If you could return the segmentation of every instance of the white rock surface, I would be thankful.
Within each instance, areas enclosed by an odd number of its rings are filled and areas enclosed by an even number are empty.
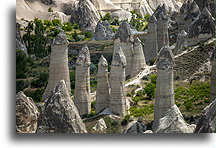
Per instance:
[[[99,121],[98,119],[98,121],[94,127],[93,126],[93,130],[98,131],[104,131],[108,128],[107,127],[105,122],[102,117]]]
[[[32,99],[33,98],[28,97],[21,91],[17,93],[16,98],[16,132],[21,133],[35,133],[37,128],[37,122],[39,115],[38,109],[37,109],[36,105]]]
[[[196,127],[197,126],[193,124],[191,125],[187,124],[184,119],[180,111],[176,105],[173,105],[167,112],[164,117],[159,120],[159,124],[158,128],[155,131],[155,133],[193,133]]]

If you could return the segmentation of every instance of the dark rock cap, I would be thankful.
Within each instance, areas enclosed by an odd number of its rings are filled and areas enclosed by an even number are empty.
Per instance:
[[[78,57],[76,61],[76,64],[77,66],[84,65],[90,66],[91,62],[90,60],[90,56],[89,47],[88,49],[87,45],[84,45],[80,51]]]
[[[174,65],[174,56],[170,47],[168,46],[163,46],[159,53],[156,63],[157,65],[157,69],[165,70],[170,69],[172,69]]]
[[[121,47],[119,48],[115,51],[114,52],[113,58],[112,61],[112,66],[119,66],[126,67],[127,64],[125,55],[124,54]]]
[[[123,21],[117,31],[115,37],[115,39],[118,39],[119,38],[121,42],[131,42],[133,41],[132,36],[132,31],[130,26],[128,22],[127,21]]]

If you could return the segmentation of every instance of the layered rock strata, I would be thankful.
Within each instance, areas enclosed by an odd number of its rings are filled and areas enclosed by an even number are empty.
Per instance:
[[[62,79],[56,86],[52,92],[49,97],[45,102],[44,107],[44,109],[40,117],[39,123],[37,131],[39,133],[87,133],[85,125],[81,119],[79,115],[79,113],[71,98],[69,93],[68,92],[66,84]]]
[[[54,88],[60,80],[64,80],[66,84],[68,92],[70,93],[70,79],[69,75],[68,58],[68,41],[66,35],[63,30],[60,29],[60,32],[53,41],[53,43],[51,49],[50,61],[49,70],[49,77],[47,86],[44,93],[43,94],[42,99],[43,97],[43,101],[47,98],[51,91],[53,91]]]
[[[148,29],[145,41],[144,51],[145,57],[145,59],[147,63],[151,60],[155,59],[157,56],[158,51],[157,36],[157,20],[155,16],[153,15],[152,15],[148,23]]]
[[[99,61],[98,66],[98,71],[97,82],[96,99],[96,113],[99,113],[104,110],[104,109],[109,107],[110,101],[110,87],[108,79],[108,64],[106,59],[102,55]]]
[[[173,71],[174,61],[174,57],[172,53],[171,48],[167,46],[164,46],[159,53],[156,63],[157,69],[157,74],[156,91],[156,95],[154,111],[154,119],[153,128],[154,130],[157,128],[159,121],[159,119],[163,117],[166,113],[174,104],[174,96],[173,77]]]
[[[37,122],[39,115],[38,109],[37,108],[33,100],[25,95],[22,91],[20,92],[18,92],[16,96],[16,132],[21,133],[35,133],[37,128]]]
[[[144,56],[142,44],[139,38],[138,37],[134,39],[133,50],[134,48],[133,59],[132,66],[132,70],[130,76],[133,77],[135,76],[141,71],[145,68],[146,64],[145,58]]]
[[[111,69],[110,74],[110,85],[111,89],[110,98],[110,106],[111,112],[117,115],[121,116],[125,116],[126,114],[126,105],[125,86],[125,68],[127,65],[126,58],[121,48],[118,48],[118,49],[114,51],[114,55],[112,61]]]
[[[81,116],[82,115],[90,113],[91,109],[90,92],[90,63],[91,65],[90,58],[90,53],[88,47],[85,45],[81,50],[77,58],[76,65],[76,71],[75,80],[76,78],[75,87],[74,98],[74,102]]]

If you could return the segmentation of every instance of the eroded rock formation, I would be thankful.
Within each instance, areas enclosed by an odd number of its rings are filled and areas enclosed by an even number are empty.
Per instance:
[[[141,71],[145,68],[146,64],[146,63],[143,51],[142,44],[139,38],[138,37],[134,39],[133,50],[134,48],[133,59],[132,66],[132,70],[130,76],[133,77],[135,76]]]
[[[110,75],[110,86],[111,90],[110,97],[110,106],[111,112],[117,115],[121,116],[125,116],[126,114],[126,105],[125,86],[124,84],[125,80],[125,68],[127,65],[126,58],[121,48],[121,47],[114,51],[111,68]]]
[[[85,125],[81,119],[79,115],[79,113],[71,98],[69,93],[68,92],[66,83],[62,79],[56,86],[53,90],[52,92],[46,100],[44,105],[44,109],[41,115],[37,131],[39,133],[48,133],[52,132],[57,133],[87,133]]]
[[[111,40],[113,38],[114,34],[110,26],[108,21],[107,20],[101,23],[100,21],[99,21],[95,29],[94,36],[93,34],[93,39],[91,40]]]
[[[154,121],[153,128],[154,130],[157,128],[159,121],[159,119],[163,117],[166,113],[174,104],[174,96],[173,77],[173,71],[174,61],[174,57],[172,53],[171,48],[167,46],[164,46],[159,53],[156,63],[157,69],[157,76],[156,91],[156,95],[154,111]]]
[[[199,120],[198,121],[195,131],[195,133],[214,133],[216,132],[215,129],[215,104],[216,100],[214,100],[211,104],[204,109],[202,114]]]
[[[155,16],[153,14],[150,18],[149,22],[148,23],[148,27],[147,36],[146,36],[144,49],[145,59],[147,63],[151,60],[155,59],[157,56],[158,51],[157,36],[157,20]]]
[[[166,113],[164,117],[159,120],[158,128],[155,131],[155,133],[193,133],[196,127],[197,126],[193,124],[191,125],[187,124],[184,119],[179,109],[176,105],[173,105]]]
[[[138,120],[139,121],[133,121],[128,124],[124,132],[125,133],[144,133],[146,131],[147,127],[144,123],[140,117]]]
[[[216,62],[215,59],[215,49],[214,47],[211,59],[211,86],[210,97],[210,101],[213,102],[216,98],[216,83],[215,78],[216,80],[215,62]]]
[[[26,53],[27,53],[27,49],[21,35],[20,28],[20,24],[16,22],[16,50],[21,50],[25,52]]]
[[[202,11],[201,13],[196,20],[194,20],[192,24],[190,26],[189,30],[189,34],[190,44],[193,45],[199,43],[201,41],[205,41],[209,39],[210,38],[215,36],[215,22],[210,12],[208,10],[206,6]]]
[[[21,91],[22,92],[18,92],[16,96],[16,131],[19,133],[35,133],[37,128],[37,122],[39,115],[38,109],[37,108],[32,98],[28,97]]]
[[[84,29],[93,33],[97,24],[98,20],[99,22],[100,16],[99,17],[98,13],[96,9],[92,3],[88,0],[80,0],[75,11],[74,12],[71,16],[71,22],[74,23],[78,23],[81,28],[85,28]]]
[[[69,75],[68,58],[68,41],[66,35],[63,30],[61,30],[61,28],[59,33],[53,41],[53,43],[51,49],[50,61],[49,70],[49,78],[47,86],[44,93],[42,97],[43,99],[43,101],[48,97],[51,91],[53,91],[54,88],[60,80],[64,80],[66,84],[69,94],[70,92],[70,79]]]
[[[49,15],[49,20],[51,21],[55,19],[58,19],[62,22],[60,23],[68,22],[69,18],[69,17],[62,12],[57,11],[55,12],[51,12]]]
[[[76,63],[76,71],[75,80],[76,78],[75,87],[74,98],[74,102],[81,116],[82,115],[90,113],[91,109],[90,94],[90,63],[91,65],[90,57],[90,53],[88,48],[86,45],[80,50]]]
[[[131,73],[132,68],[133,56],[133,40],[132,31],[130,27],[130,26],[127,21],[123,21],[120,26],[116,33],[114,43],[114,52],[120,48],[118,47],[121,47],[123,51],[127,61],[127,64],[125,72],[126,78],[129,78]]]
[[[98,70],[97,83],[96,100],[96,113],[99,113],[104,110],[104,109],[109,107],[110,101],[110,87],[108,79],[108,64],[106,59],[102,55],[99,61],[98,66]]]
[[[98,119],[98,122],[96,124],[93,128],[93,130],[101,132],[99,131],[104,131],[108,128],[107,127],[105,122],[102,117],[99,121]]]
[[[174,55],[175,55],[179,54],[183,49],[184,51],[184,49],[187,45],[187,40],[188,36],[187,32],[186,32],[183,30],[178,34],[176,42],[176,46],[174,50]]]

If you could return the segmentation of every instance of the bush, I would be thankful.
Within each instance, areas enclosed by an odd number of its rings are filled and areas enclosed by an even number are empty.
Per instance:
[[[151,75],[150,77],[151,83],[157,84],[156,83],[157,79],[157,75]]]
[[[185,102],[184,100],[184,105],[187,110],[192,109],[193,108],[193,104],[191,100],[186,100]]]
[[[28,67],[28,62],[26,53],[23,52],[25,51],[20,50],[16,50],[16,78],[18,79],[25,78],[27,77]]]
[[[48,73],[43,72],[41,73],[40,74],[37,79],[31,81],[31,87],[34,88],[45,87],[48,81]]]
[[[75,41],[76,42],[80,41],[81,40],[80,37],[79,37],[77,32],[75,30],[73,34],[72,32],[72,37]]]
[[[149,80],[149,76],[146,75],[142,77],[142,80],[148,81]]]
[[[42,88],[38,88],[34,91],[32,91],[26,92],[26,95],[30,97],[35,101],[33,102],[42,102],[42,96],[45,90]]]
[[[122,126],[125,126],[129,123],[130,115],[126,115],[126,117],[125,115],[121,123]]]
[[[93,35],[92,34],[91,32],[86,31],[83,33],[85,37],[85,41],[87,39],[91,39]]]
[[[53,19],[52,22],[53,26],[62,26],[61,21],[58,19]]]
[[[26,82],[23,80],[16,80],[16,93],[20,92],[18,91],[23,91],[23,88],[24,90],[27,86]]]
[[[64,31],[72,31],[73,28],[71,23],[69,22],[64,22],[62,28]]]
[[[106,13],[101,19],[103,21],[107,20],[109,22],[113,21],[112,20],[111,14],[110,13]]]
[[[148,62],[150,66],[154,65],[154,64],[156,60],[156,58],[152,59]]]
[[[136,106],[137,104],[141,99],[139,98],[141,97],[133,97],[132,99],[134,102]]]
[[[155,88],[156,90],[156,84],[152,83],[145,83],[146,85],[144,89],[144,91],[148,98],[151,98],[155,96],[155,90],[156,92]]]
[[[131,92],[127,92],[126,96],[128,97],[132,97],[132,93]]]
[[[52,8],[50,6],[48,9],[48,12],[53,12]]]
[[[73,27],[75,29],[79,29],[79,24],[75,23]]]

